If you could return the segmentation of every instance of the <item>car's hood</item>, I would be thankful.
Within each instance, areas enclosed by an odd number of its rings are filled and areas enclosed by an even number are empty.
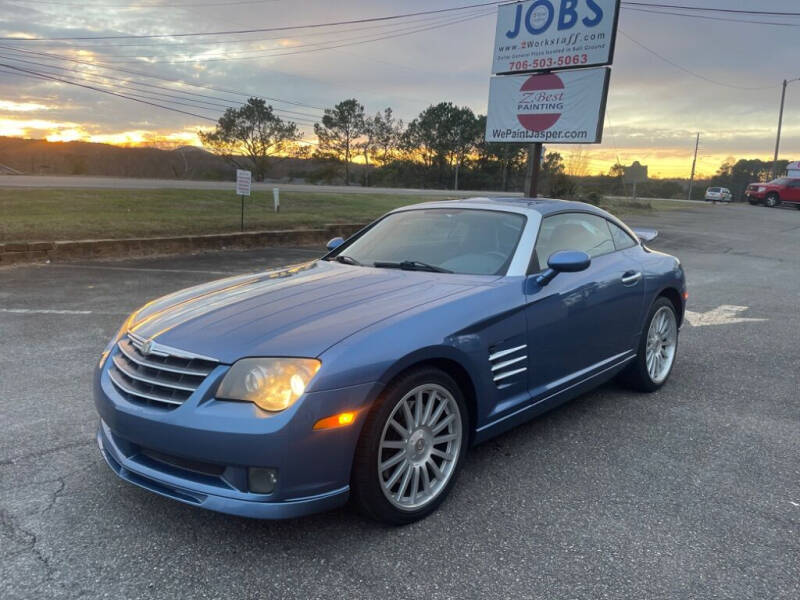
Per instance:
[[[322,261],[315,262],[272,272],[226,279],[187,289],[149,303],[137,313],[130,327],[135,333],[163,344],[214,358],[228,364],[246,356],[293,356],[314,357],[346,337],[381,320],[447,296],[479,288],[493,280],[488,278],[348,266]]]

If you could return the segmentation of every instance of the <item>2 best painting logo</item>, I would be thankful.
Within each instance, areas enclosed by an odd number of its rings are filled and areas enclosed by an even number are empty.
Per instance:
[[[520,88],[517,103],[517,117],[520,124],[527,130],[537,132],[545,131],[555,125],[563,113],[565,106],[565,97],[566,93],[564,83],[558,75],[554,74],[534,75],[527,79]]]

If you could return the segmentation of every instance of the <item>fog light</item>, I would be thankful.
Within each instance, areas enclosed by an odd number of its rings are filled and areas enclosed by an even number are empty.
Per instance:
[[[266,468],[252,467],[248,469],[249,490],[256,493],[269,494],[273,492],[276,486],[278,479],[278,471],[274,468]]]

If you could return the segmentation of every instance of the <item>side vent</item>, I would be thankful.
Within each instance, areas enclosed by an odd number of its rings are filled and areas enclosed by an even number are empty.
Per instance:
[[[527,371],[527,345],[523,344],[512,348],[502,349],[495,347],[490,348],[489,361],[494,382],[497,387],[502,389],[520,381],[522,374]]]

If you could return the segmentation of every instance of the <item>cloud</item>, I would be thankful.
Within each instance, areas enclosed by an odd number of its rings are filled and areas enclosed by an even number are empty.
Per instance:
[[[245,100],[243,96],[219,91],[227,89],[324,108],[351,96],[359,99],[371,114],[389,105],[407,123],[429,104],[449,100],[485,113],[495,18],[491,15],[446,27],[444,18],[416,17],[413,23],[377,23],[324,30],[305,30],[207,38],[132,39],[110,42],[11,44],[27,50],[62,53],[79,60],[113,63],[118,68],[170,79],[180,79],[217,89],[179,87],[180,92],[216,96],[219,100],[181,93],[186,102],[203,107],[180,107],[216,119],[224,109],[202,101],[224,104]],[[800,28],[763,26],[679,18],[623,10],[620,29],[681,68],[671,65],[622,36],[618,37],[603,145],[584,147],[598,168],[614,163],[616,155],[651,163],[651,173],[688,176],[696,132],[701,132],[701,168],[713,172],[727,155],[769,157],[774,146],[780,83],[786,77],[799,76],[796,58],[800,53]],[[167,5],[133,10],[92,7],[92,0],[80,9],[41,3],[16,7],[0,21],[0,35],[41,36],[45,37],[160,34],[178,31],[210,31],[344,20],[429,9],[429,1],[349,0],[324,3],[272,2],[252,5],[183,8]],[[195,130],[202,120],[68,85],[0,73],[0,99],[20,105],[31,103],[47,106],[47,116],[59,125],[43,135],[83,135],[82,139],[105,139],[113,143],[135,143]],[[165,91],[140,85],[170,85],[163,80],[27,55],[25,59],[88,72],[93,79],[107,74],[123,80],[103,79],[101,84],[124,94],[155,95]],[[783,156],[800,158],[800,81],[788,89]],[[319,47],[392,35],[402,29],[438,24],[427,32],[316,52],[304,52]],[[307,113],[310,117],[295,116],[308,137],[314,137],[308,120],[318,118],[321,110],[272,100],[276,108]],[[43,130],[29,129],[10,117],[21,112],[0,104],[2,130],[29,131],[38,136]],[[795,0],[773,0],[769,10],[796,10]],[[245,59],[208,62],[177,62],[200,57]],[[705,0],[708,6],[728,7],[728,0]],[[0,55],[21,57],[19,53],[0,49]],[[553,146],[553,150],[570,153],[570,146]],[[65,76],[78,77],[73,71],[60,71]]]

